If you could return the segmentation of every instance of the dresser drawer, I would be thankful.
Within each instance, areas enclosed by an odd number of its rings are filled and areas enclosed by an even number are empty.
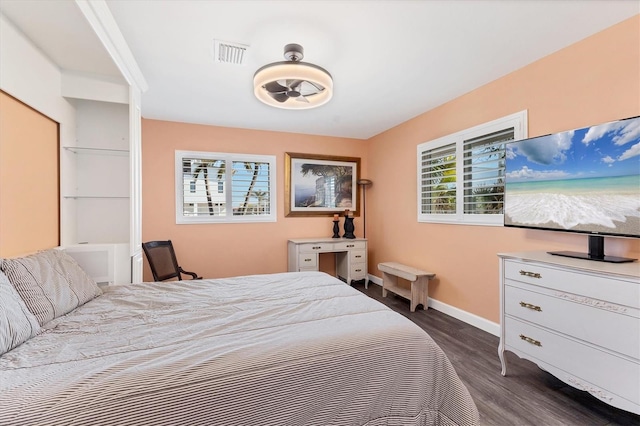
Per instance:
[[[640,360],[640,322],[637,317],[624,314],[628,309],[624,307],[613,305],[572,295],[575,301],[507,285],[505,287],[504,304],[505,314],[525,320],[574,337],[631,357]]]
[[[640,280],[634,279],[624,280],[611,275],[604,275],[582,271],[573,271],[567,268],[562,269],[538,263],[532,263],[509,259],[504,261],[504,280],[512,280],[547,288],[560,292],[567,292],[638,309],[640,305]]]
[[[333,244],[333,246],[335,251],[340,251],[344,250],[344,251],[356,249],[361,249],[365,250],[366,248],[366,243],[363,241],[340,241]]]
[[[318,255],[315,253],[300,253],[298,256],[298,260],[299,270],[304,270],[317,269],[318,265]]]
[[[366,251],[364,250],[354,250],[350,251],[350,259],[352,263],[365,263],[366,261]]]
[[[637,404],[640,403],[640,364],[632,361],[597,349],[543,329],[524,323],[512,318],[505,318],[506,328],[505,336],[507,349],[526,354],[530,358],[549,364],[562,370],[572,377],[568,382],[577,382],[586,381]]]

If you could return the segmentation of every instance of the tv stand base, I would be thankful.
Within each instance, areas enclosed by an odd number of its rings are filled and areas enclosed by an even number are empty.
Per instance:
[[[601,257],[594,257],[586,253],[577,252],[569,251],[552,251],[554,252],[547,252],[552,255],[582,259],[612,263],[622,263],[633,262],[637,260],[637,259],[622,257],[613,256],[609,256],[605,255]]]

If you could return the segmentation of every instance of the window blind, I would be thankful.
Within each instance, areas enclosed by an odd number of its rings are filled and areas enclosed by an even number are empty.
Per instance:
[[[509,142],[525,138],[527,133],[527,110],[516,113],[417,145],[418,222],[454,223],[480,225],[501,226],[503,221],[506,149]]]
[[[176,223],[207,222],[260,221],[275,221],[275,209],[273,203],[275,199],[275,157],[251,155],[176,151]]]
[[[456,145],[453,143],[436,148],[424,151],[422,155],[421,180],[421,213],[456,214]]]
[[[463,175],[464,199],[464,213],[471,214],[502,214],[503,210],[504,191],[505,151],[506,143],[514,139],[514,128],[513,127],[463,141],[464,170]]]

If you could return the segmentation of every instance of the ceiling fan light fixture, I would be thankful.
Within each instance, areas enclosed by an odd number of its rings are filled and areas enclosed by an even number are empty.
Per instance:
[[[266,65],[257,70],[254,76],[254,94],[262,102],[270,106],[285,109],[310,109],[326,104],[333,96],[333,83],[331,75],[323,68],[313,64],[299,62],[303,55],[303,48],[296,44],[290,44],[285,47],[285,57],[287,61],[278,62]]]

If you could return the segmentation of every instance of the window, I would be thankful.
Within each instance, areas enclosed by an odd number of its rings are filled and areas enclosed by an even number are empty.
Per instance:
[[[527,110],[441,138],[421,144],[417,147],[418,167],[418,222],[457,223],[491,225],[502,225],[503,213],[505,146],[509,141],[527,138]]]
[[[275,202],[276,198],[275,189],[275,156],[260,156],[256,155],[202,152],[176,151],[175,157],[176,167],[176,223],[259,222],[276,221]]]

